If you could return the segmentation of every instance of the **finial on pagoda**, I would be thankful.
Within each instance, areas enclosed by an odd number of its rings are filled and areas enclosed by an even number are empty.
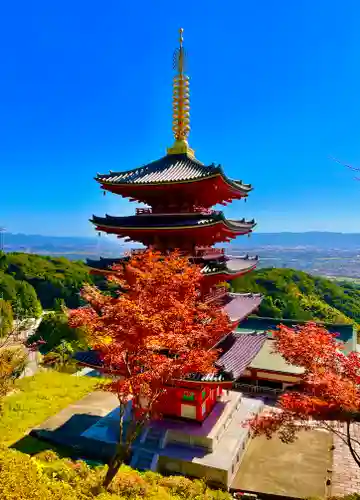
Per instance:
[[[173,79],[173,126],[172,128],[175,140],[173,146],[167,150],[167,154],[183,154],[185,153],[191,156],[194,156],[194,152],[189,146],[187,140],[190,129],[190,115],[189,111],[190,107],[189,100],[189,78],[185,73],[185,52],[183,46],[183,30],[182,27],[179,31],[179,48],[176,49],[174,53],[174,67],[176,73]]]

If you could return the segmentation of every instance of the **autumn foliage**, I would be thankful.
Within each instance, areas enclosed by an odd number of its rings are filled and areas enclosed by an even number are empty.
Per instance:
[[[331,334],[324,328],[314,323],[309,323],[292,329],[281,324],[273,333],[275,351],[281,354],[288,363],[302,367],[304,371],[301,384],[296,391],[291,391],[281,396],[278,403],[278,408],[268,413],[258,416],[251,424],[256,434],[264,434],[269,438],[277,431],[284,442],[292,442],[301,428],[310,428],[314,421],[328,425],[329,430],[334,429],[331,423],[338,422],[345,424],[349,430],[350,423],[360,421],[360,402],[359,379],[360,357],[356,352],[344,353],[342,343],[337,340],[336,334]],[[350,434],[347,442],[351,447]]]
[[[213,371],[217,352],[213,347],[231,328],[228,317],[216,306],[203,303],[199,299],[202,275],[199,268],[189,263],[188,259],[175,252],[165,256],[149,250],[131,258],[128,263],[114,266],[109,279],[117,285],[119,292],[114,296],[106,295],[93,286],[86,286],[81,294],[90,305],[70,312],[69,319],[71,327],[85,327],[90,345],[99,352],[106,371],[123,376],[112,380],[107,389],[117,394],[121,405],[132,402],[133,418],[141,427],[148,419],[158,417],[156,403],[166,392],[166,385],[171,384],[173,379],[178,379],[195,372],[205,374]],[[127,439],[132,441],[135,434]]]

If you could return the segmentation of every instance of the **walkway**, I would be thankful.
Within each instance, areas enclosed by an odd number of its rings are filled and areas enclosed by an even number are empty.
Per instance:
[[[336,435],[334,435],[334,444],[335,448],[333,452],[333,468],[332,491],[332,495],[341,496],[360,492],[360,468],[355,462],[350,453],[348,446]],[[360,435],[360,424],[354,424],[351,429],[351,433],[355,438],[359,439]],[[356,446],[355,449],[360,454],[360,446]]]

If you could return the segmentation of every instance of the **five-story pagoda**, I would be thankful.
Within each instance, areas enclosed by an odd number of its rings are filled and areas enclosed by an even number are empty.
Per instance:
[[[213,164],[206,166],[197,159],[187,140],[190,131],[189,100],[189,78],[184,72],[185,60],[182,32],[180,29],[180,44],[174,55],[174,64],[176,73],[173,80],[173,130],[175,141],[165,156],[146,165],[123,172],[112,172],[105,174],[97,174],[96,180],[104,190],[146,205],[149,208],[137,208],[135,215],[124,217],[111,216],[99,217],[94,215],[91,221],[98,231],[116,235],[128,242],[136,242],[163,252],[178,248],[201,266],[204,277],[202,291],[204,300],[215,301],[227,311],[234,326],[259,306],[262,297],[248,294],[231,294],[221,283],[231,280],[255,268],[257,263],[257,257],[244,256],[233,260],[227,257],[223,248],[212,247],[217,243],[230,241],[240,235],[250,234],[256,225],[254,220],[228,220],[222,212],[210,208],[217,204],[225,205],[235,199],[245,199],[253,188],[239,180],[230,180],[224,173],[221,166]],[[87,260],[93,272],[107,273],[112,265],[123,259],[101,259],[97,261]]]
[[[151,163],[129,171],[97,175],[96,179],[103,189],[144,204],[148,208],[137,208],[135,215],[124,217],[108,216],[103,217],[93,216],[91,221],[97,230],[136,242],[163,252],[178,249],[201,267],[204,278],[202,282],[202,299],[225,309],[233,324],[233,331],[224,332],[224,336],[216,346],[220,353],[215,365],[219,371],[203,375],[195,373],[166,385],[166,392],[158,402],[159,411],[164,418],[149,423],[132,447],[131,466],[141,470],[148,469],[204,478],[228,488],[236,473],[252,434],[241,424],[262,408],[261,402],[246,398],[241,393],[231,390],[234,381],[241,377],[266,340],[266,335],[255,332],[238,335],[234,327],[258,307],[261,301],[261,295],[230,293],[224,283],[255,268],[257,263],[257,257],[228,258],[223,249],[213,245],[222,242],[228,242],[240,235],[250,234],[255,226],[254,220],[228,220],[222,212],[210,209],[217,204],[225,205],[235,199],[246,199],[252,188],[249,184],[227,178],[220,165],[205,166],[195,156],[187,141],[189,130],[189,80],[184,71],[184,49],[181,29],[179,47],[175,53],[175,73],[173,85],[173,129],[175,141],[165,156]],[[117,443],[119,438],[112,435],[114,428],[118,429],[119,413],[115,410],[85,431],[81,436],[94,442]],[[107,370],[96,350],[76,353],[75,358],[80,365],[102,372]],[[109,273],[113,264],[121,262],[125,265],[130,255],[117,259],[103,259],[87,262],[94,273]],[[121,375],[114,366],[108,371],[110,375]],[[101,446],[93,448],[93,453],[101,456],[102,450]]]

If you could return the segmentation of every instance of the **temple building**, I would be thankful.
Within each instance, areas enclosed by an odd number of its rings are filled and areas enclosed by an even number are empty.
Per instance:
[[[173,123],[174,143],[162,158],[128,171],[98,174],[95,178],[103,190],[146,205],[136,208],[134,216],[93,216],[91,220],[97,230],[165,253],[177,248],[193,262],[201,266],[203,276],[200,299],[213,302],[227,313],[232,323],[232,330],[224,333],[224,337],[216,347],[222,352],[216,363],[218,373],[202,376],[195,374],[184,379],[174,381],[160,405],[160,410],[164,417],[160,422],[155,422],[140,438],[134,447],[132,466],[136,468],[175,472],[197,477],[205,477],[212,482],[228,487],[237,470],[250,435],[248,430],[241,427],[242,421],[261,408],[260,402],[244,398],[240,393],[230,391],[234,381],[240,378],[267,340],[266,334],[254,332],[248,335],[237,335],[234,331],[238,325],[260,306],[262,298],[260,294],[231,294],[226,283],[254,269],[258,261],[257,256],[227,257],[224,249],[213,245],[229,242],[241,235],[250,235],[256,224],[254,220],[228,220],[222,211],[211,209],[215,205],[226,205],[235,199],[245,201],[252,189],[250,184],[228,178],[219,164],[203,165],[188,144],[188,135],[190,130],[189,103],[189,77],[185,74],[182,30],[180,30],[180,42],[175,54],[175,75],[173,81]],[[111,272],[111,266],[120,262],[126,264],[132,253],[145,251],[138,249],[118,259],[87,260],[92,272],[104,274]],[[101,360],[95,351],[77,353],[76,358],[79,364],[103,371]],[[116,373],[116,367],[112,367],[112,374]]]

